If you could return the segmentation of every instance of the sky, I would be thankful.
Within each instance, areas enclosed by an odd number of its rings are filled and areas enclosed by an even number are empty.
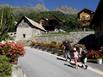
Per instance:
[[[38,3],[43,3],[47,8],[51,10],[57,8],[57,7],[66,6],[75,8],[79,10],[82,10],[83,8],[87,8],[93,11],[95,11],[98,4],[99,0],[0,0],[0,4],[8,4],[12,6],[19,7],[36,7],[34,6]]]

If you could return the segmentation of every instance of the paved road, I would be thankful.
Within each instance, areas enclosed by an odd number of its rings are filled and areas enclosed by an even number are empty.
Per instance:
[[[43,52],[37,49],[31,48],[26,48],[26,53],[24,57],[19,58],[19,64],[25,73],[27,77],[103,77],[103,75],[101,75],[88,69],[86,70],[85,70],[81,68],[76,69],[74,68],[68,63],[62,60],[58,59],[57,60],[57,56],[52,55],[46,52]]]

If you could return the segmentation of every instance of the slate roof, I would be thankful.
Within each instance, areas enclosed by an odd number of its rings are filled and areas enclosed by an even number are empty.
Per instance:
[[[94,12],[86,8],[85,8],[79,12],[78,13],[78,18],[79,16],[82,12],[84,12],[90,14],[94,14]]]

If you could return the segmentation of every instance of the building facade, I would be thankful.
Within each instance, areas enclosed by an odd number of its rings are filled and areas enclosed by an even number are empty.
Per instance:
[[[94,12],[90,10],[85,8],[86,9],[81,10],[78,14],[78,19],[80,23],[80,27],[82,28],[86,28],[90,26],[89,25],[93,16]]]
[[[95,32],[95,39],[97,42],[98,47],[103,47],[103,0],[100,0],[100,1],[97,7],[92,20],[90,25],[91,25]]]
[[[19,22],[18,22],[16,26],[17,26],[16,32],[16,36],[15,40],[29,40],[33,38],[35,38],[35,36],[38,36],[47,31],[42,27],[42,25],[32,20],[25,16],[24,17],[23,16]]]

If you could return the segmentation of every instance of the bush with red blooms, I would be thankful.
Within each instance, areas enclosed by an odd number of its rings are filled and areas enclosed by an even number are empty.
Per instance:
[[[18,42],[8,41],[7,42],[3,41],[1,42],[0,43],[0,56],[4,55],[8,58],[10,63],[17,63],[18,58],[19,56],[23,56],[25,52],[24,50],[24,46],[22,42]]]
[[[87,56],[88,58],[92,59],[96,59],[103,58],[103,53],[101,51],[93,50],[89,50]]]

